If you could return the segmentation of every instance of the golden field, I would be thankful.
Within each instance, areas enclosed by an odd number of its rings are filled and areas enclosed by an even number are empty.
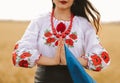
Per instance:
[[[36,67],[29,69],[30,68],[25,68],[15,67],[12,63],[12,52],[15,44],[17,40],[19,40],[23,34],[25,30],[28,25],[29,22],[10,21],[0,21],[0,83],[33,83],[34,81],[34,75]],[[88,73],[95,79],[96,79],[97,83],[120,83],[120,37],[119,39],[120,33],[120,23],[106,23],[102,24],[102,28],[103,27],[101,31],[100,32],[100,36],[101,42],[105,48],[106,48],[110,55],[111,61],[111,63],[108,68],[100,72],[96,72],[87,70]]]

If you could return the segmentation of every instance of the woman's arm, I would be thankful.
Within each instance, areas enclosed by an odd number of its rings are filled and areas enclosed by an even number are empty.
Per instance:
[[[62,43],[61,46],[62,44],[60,55],[60,65],[66,65],[66,60],[64,47],[64,41],[60,42]],[[84,57],[80,57],[78,58],[77,58],[80,63],[85,67],[86,67],[88,62],[87,59],[83,58]]]
[[[66,65],[66,60],[65,55],[64,44],[61,49],[60,62],[61,65]],[[82,66],[86,67],[88,63],[87,59],[83,58],[84,57],[80,57],[76,59],[80,62]]]
[[[54,58],[49,57],[45,56],[41,56],[40,58],[41,59],[37,61],[37,64],[40,65],[58,65],[59,64],[59,60],[56,60],[58,59],[54,57]]]
[[[84,29],[84,45],[83,43],[85,53],[84,53],[86,60],[87,58],[88,63],[86,64],[88,64],[87,67],[88,69],[96,71],[100,71],[108,66],[110,62],[110,58],[108,53],[104,47],[102,46],[99,38],[97,34],[96,36],[96,33],[94,29],[90,23],[87,23],[85,28]]]
[[[44,55],[40,56],[40,58],[37,62],[38,65],[58,65],[60,62],[60,54],[59,56],[60,52],[60,47],[58,47],[56,51],[56,53],[55,57],[51,57],[43,56]]]
[[[80,62],[82,66],[86,67],[88,62],[87,59],[85,59],[81,57],[77,58],[79,62]]]
[[[54,57],[40,56],[40,58],[37,62],[38,65],[59,65],[60,63],[60,58],[62,45],[62,38],[60,38],[58,42],[58,46],[56,50],[56,53]]]
[[[36,63],[39,65],[66,65],[65,51],[64,48],[64,41],[60,38],[58,45],[58,48],[57,48],[55,57],[50,58],[50,57],[45,56],[41,56],[39,61]],[[87,60],[81,57],[79,57],[78,60],[82,65],[86,67],[87,65]]]

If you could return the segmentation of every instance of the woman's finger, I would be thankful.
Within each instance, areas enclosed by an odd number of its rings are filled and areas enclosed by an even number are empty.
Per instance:
[[[61,36],[58,41],[58,45],[61,46],[62,46],[62,42],[63,40]]]

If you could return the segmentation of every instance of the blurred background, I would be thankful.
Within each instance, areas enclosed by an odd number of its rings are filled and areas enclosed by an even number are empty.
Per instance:
[[[12,63],[12,52],[15,44],[22,36],[30,21],[31,20],[36,17],[42,14],[44,14],[51,11],[52,6],[51,1],[53,0],[0,0],[0,83],[33,83],[34,81],[34,75],[36,68],[36,67],[30,69],[28,68],[22,68],[14,67],[14,65]],[[106,48],[110,55],[111,61],[111,62],[110,66],[106,69],[100,72],[95,72],[87,70],[88,73],[95,79],[96,79],[97,83],[120,83],[120,78],[119,80],[120,74],[120,60],[119,62],[120,56],[120,49],[119,51],[120,45],[120,37],[119,39],[120,33],[120,14],[119,7],[120,9],[119,0],[90,0],[93,4],[98,10],[101,14],[101,18],[102,28],[100,31],[100,35],[99,36],[101,40],[102,45]]]

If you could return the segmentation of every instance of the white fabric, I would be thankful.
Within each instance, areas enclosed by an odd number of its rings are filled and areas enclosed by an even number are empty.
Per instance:
[[[48,14],[35,19],[32,21],[31,22],[28,27],[20,41],[18,42],[19,46],[17,50],[16,49],[17,55],[19,55],[25,51],[31,51],[29,52],[33,55],[30,57],[26,58],[28,59],[29,58],[29,63],[30,61],[29,67],[33,67],[35,64],[35,60],[38,59],[39,55],[42,54],[43,56],[54,57],[55,53],[55,50],[57,46],[54,45],[54,43],[49,44],[46,44],[46,42],[44,34],[45,31],[50,31],[52,34],[51,24],[50,19],[51,15],[50,13]],[[85,18],[76,16],[73,19],[73,24],[72,29],[70,34],[75,33],[77,35],[77,39],[72,41],[74,41],[74,42],[73,46],[69,46],[69,48],[75,56],[75,57],[79,57],[83,55],[85,55],[88,59],[88,63],[89,69],[95,69],[95,67],[89,62],[90,56],[87,56],[95,53],[99,55],[100,55],[102,51],[106,51],[105,50],[99,43],[100,43],[93,27],[92,26]],[[70,21],[56,20],[58,19],[54,18],[54,24],[55,28],[60,22],[66,23],[64,24],[68,27],[70,23]],[[69,35],[68,37],[67,35],[65,39],[69,39]],[[52,37],[57,39],[53,34]],[[106,66],[106,64],[102,66],[102,67]],[[18,59],[18,57],[16,58]],[[20,60],[16,60],[18,61]],[[20,62],[16,62],[18,63]],[[15,64],[17,65],[19,64]]]

